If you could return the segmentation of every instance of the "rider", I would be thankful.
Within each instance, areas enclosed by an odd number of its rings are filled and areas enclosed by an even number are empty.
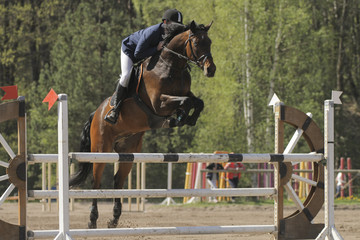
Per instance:
[[[121,54],[121,75],[114,94],[115,100],[114,106],[105,117],[106,121],[112,124],[115,124],[119,115],[121,103],[125,96],[125,93],[129,83],[133,63],[154,55],[156,53],[162,49],[163,45],[163,38],[164,30],[162,26],[164,24],[169,24],[173,22],[182,24],[183,18],[181,12],[175,9],[169,9],[164,12],[161,23],[151,26],[145,29],[140,30],[132,34],[127,37],[122,41]]]

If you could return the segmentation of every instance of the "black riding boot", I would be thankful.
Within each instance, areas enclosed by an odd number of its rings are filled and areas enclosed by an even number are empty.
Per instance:
[[[116,123],[119,116],[119,115],[121,104],[124,98],[125,98],[126,88],[120,85],[122,84],[118,83],[114,97],[115,97],[114,106],[107,114],[104,119],[106,121],[112,124],[114,124]]]

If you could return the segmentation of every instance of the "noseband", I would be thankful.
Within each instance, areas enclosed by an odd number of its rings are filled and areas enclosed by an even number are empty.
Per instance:
[[[207,58],[212,57],[211,53],[206,53],[198,58],[194,51],[192,46],[192,42],[191,37],[195,35],[192,33],[190,33],[188,38],[185,42],[185,53],[188,42],[190,47],[192,57],[196,60],[193,60],[191,59],[185,55],[180,54],[170,49],[165,46],[163,48],[176,55],[180,58],[182,58],[188,61],[193,63],[199,67],[201,68],[205,63],[207,59]]]

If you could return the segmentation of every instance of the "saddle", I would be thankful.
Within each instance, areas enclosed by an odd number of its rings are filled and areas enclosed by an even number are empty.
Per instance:
[[[124,100],[138,94],[138,88],[139,88],[142,76],[142,62],[141,62],[134,64],[134,66],[132,68],[129,83],[128,89]],[[111,107],[114,107],[115,103],[114,98],[115,91],[113,95],[112,95],[109,103]]]

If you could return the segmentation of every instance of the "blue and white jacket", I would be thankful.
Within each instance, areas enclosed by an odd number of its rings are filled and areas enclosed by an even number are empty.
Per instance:
[[[134,63],[151,56],[157,52],[157,46],[163,39],[162,35],[164,34],[164,30],[162,26],[163,23],[160,23],[149,27],[145,29],[140,30],[132,34],[125,38],[122,42],[122,50]]]

